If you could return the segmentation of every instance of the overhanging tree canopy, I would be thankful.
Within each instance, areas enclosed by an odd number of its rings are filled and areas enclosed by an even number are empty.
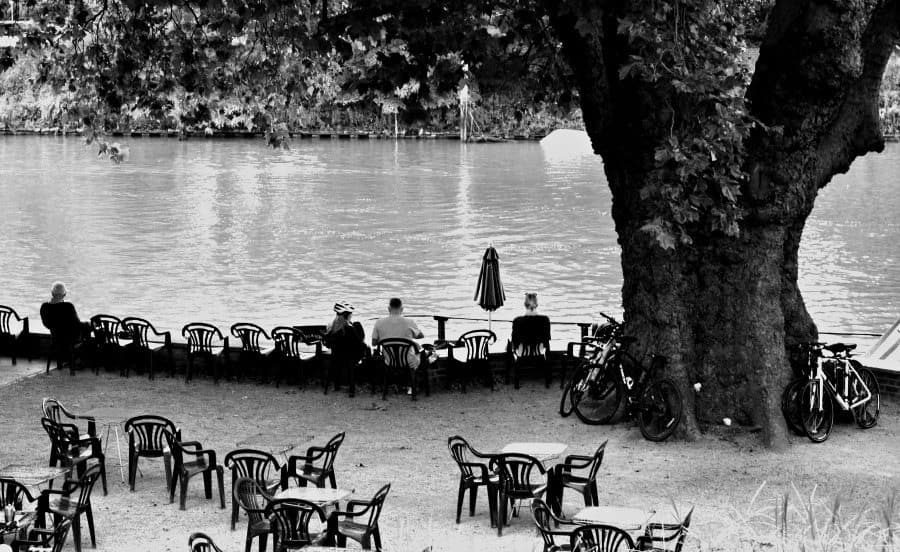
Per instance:
[[[123,105],[158,105],[173,93],[209,96],[240,89],[243,104],[263,114],[310,90],[309,73],[285,65],[300,52],[311,63],[336,63],[343,91],[429,101],[449,92],[468,70],[484,84],[531,74],[537,89],[574,79],[593,150],[602,156],[614,202],[612,212],[622,251],[624,321],[644,347],[666,354],[688,402],[687,436],[697,435],[700,422],[729,417],[761,427],[768,444],[784,442],[778,399],[789,374],[786,347],[818,335],[797,287],[797,255],[802,232],[818,191],[858,156],[884,147],[878,123],[878,90],[887,59],[900,38],[900,0],[724,0],[525,0],[508,2],[385,0],[331,2],[327,11],[298,0],[182,0],[174,1],[103,0],[98,6],[76,3],[71,11],[47,18],[32,36],[46,51],[45,79],[77,86],[71,91],[88,105],[92,93],[102,99],[91,110],[118,109]],[[747,32],[761,36],[760,54],[751,77],[742,59]],[[759,14],[769,11],[767,26],[758,25]],[[693,382],[703,382],[702,394],[691,392]],[[46,50],[48,40],[61,47]],[[414,80],[418,88],[402,88]]]

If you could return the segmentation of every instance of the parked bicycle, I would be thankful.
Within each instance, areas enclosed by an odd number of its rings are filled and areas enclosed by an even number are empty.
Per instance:
[[[622,335],[622,326],[617,324],[611,330],[610,338],[596,349],[591,357],[584,360],[575,371],[564,391],[563,402],[568,398],[571,408],[584,423],[596,425],[609,423],[623,407],[623,419],[632,416],[637,418],[641,434],[650,441],[663,441],[673,434],[681,420],[683,411],[683,399],[674,382],[662,376],[667,360],[661,355],[652,355],[649,365],[645,365],[627,351],[627,346],[637,338]],[[561,404],[560,411],[566,410],[565,405]]]
[[[573,413],[574,407],[570,398],[570,394],[575,382],[575,376],[579,373],[578,368],[585,362],[597,364],[604,364],[608,354],[615,339],[620,323],[601,311],[600,316],[604,318],[606,322],[592,324],[591,335],[578,342],[572,342],[568,343],[566,355],[563,359],[563,381],[561,386],[563,390],[560,402],[559,410],[560,416],[567,417]],[[577,359],[576,370],[569,374],[567,369],[569,359]],[[577,347],[578,353],[574,353]]]
[[[840,343],[828,344],[814,342],[800,344],[794,352],[800,357],[799,365],[801,376],[788,384],[782,395],[782,410],[789,428],[795,433],[805,435],[814,442],[824,442],[832,430],[835,404],[844,411],[850,411],[856,424],[865,430],[876,425],[880,409],[880,389],[875,375],[852,358],[852,352],[857,345]]]

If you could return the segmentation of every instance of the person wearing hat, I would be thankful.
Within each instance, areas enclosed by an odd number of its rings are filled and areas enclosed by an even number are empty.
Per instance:
[[[323,338],[324,344],[331,349],[332,354],[331,361],[336,370],[332,370],[335,384],[337,390],[340,371],[346,371],[350,397],[355,396],[355,368],[366,355],[368,349],[365,343],[365,331],[360,323],[351,321],[352,316],[355,311],[355,307],[347,301],[338,301],[334,306],[335,317],[326,327],[326,331]],[[326,381],[326,391],[329,383]]]

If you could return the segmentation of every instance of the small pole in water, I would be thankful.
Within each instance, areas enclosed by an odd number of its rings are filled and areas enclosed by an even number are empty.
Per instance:
[[[460,114],[460,139],[463,143],[467,142],[467,131],[469,115],[469,89],[466,83],[459,92]]]

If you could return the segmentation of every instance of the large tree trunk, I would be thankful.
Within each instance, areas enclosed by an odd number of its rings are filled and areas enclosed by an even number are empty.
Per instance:
[[[877,92],[884,67],[900,28],[900,0],[873,2],[828,1],[778,1],[771,15],[769,28],[748,94],[754,115],[770,127],[780,126],[782,132],[754,132],[747,142],[741,206],[745,211],[738,238],[711,231],[693,235],[693,242],[665,250],[643,226],[660,212],[640,192],[655,170],[654,152],[680,122],[665,107],[677,103],[659,84],[624,80],[619,70],[632,60],[628,42],[620,34],[620,20],[640,18],[640,10],[658,9],[657,3],[589,0],[546,1],[550,17],[577,80],[585,123],[595,151],[603,156],[613,200],[613,213],[622,253],[624,313],[629,334],[639,337],[640,355],[652,351],[668,356],[670,374],[680,383],[688,415],[682,433],[689,438],[698,436],[702,424],[729,419],[762,430],[765,442],[775,447],[787,441],[779,406],[781,391],[790,376],[787,348],[794,343],[816,339],[818,334],[798,289],[798,252],[803,229],[818,191],[835,173],[845,171],[856,156],[884,147],[877,120]],[[694,392],[693,384],[701,382],[701,392]]]

